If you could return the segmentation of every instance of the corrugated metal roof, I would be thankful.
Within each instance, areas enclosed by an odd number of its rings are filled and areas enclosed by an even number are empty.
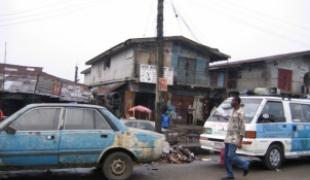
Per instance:
[[[189,39],[182,36],[168,36],[170,37],[165,37],[164,40],[166,42],[172,41],[173,42],[179,42],[183,43],[188,46],[189,46],[209,55],[212,61],[224,60],[230,58],[230,56],[223,53],[218,50],[219,49],[209,47]],[[113,55],[130,47],[135,44],[148,43],[156,43],[157,39],[156,37],[152,37],[150,38],[137,38],[129,39],[113,47],[93,58],[89,60],[84,64],[89,65],[91,65],[95,63],[100,60],[104,59],[105,57],[109,57]]]
[[[243,60],[229,61],[216,62],[212,64],[210,64],[210,70],[215,69],[229,67],[237,67],[241,65],[242,64],[253,63],[265,61],[272,61],[279,60],[290,59],[294,58],[299,57],[309,56],[309,60],[310,58],[310,51],[308,50],[309,51],[304,51],[289,53],[282,54],[269,56]]]

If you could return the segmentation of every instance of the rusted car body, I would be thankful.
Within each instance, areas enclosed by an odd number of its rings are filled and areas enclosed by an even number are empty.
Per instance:
[[[105,108],[98,106],[90,105],[68,104],[33,104],[25,107],[8,118],[0,124],[0,170],[21,169],[38,169],[78,167],[85,167],[94,166],[102,169],[104,175],[109,179],[125,179],[129,178],[132,172],[133,162],[148,162],[153,161],[161,157],[162,152],[165,139],[163,135],[154,132],[128,128],[118,119]]]

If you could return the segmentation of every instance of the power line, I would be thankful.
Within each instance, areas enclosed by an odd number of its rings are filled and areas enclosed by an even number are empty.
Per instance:
[[[28,14],[16,17],[6,17],[1,19],[1,16],[0,18],[0,22],[3,21],[16,21],[29,18],[36,17],[41,15],[45,15],[49,13],[53,13],[74,8],[78,6],[85,5],[93,3],[93,2],[88,1],[87,3],[82,3],[68,4],[62,4],[62,6],[58,7],[54,8],[56,7],[47,8],[45,11],[35,11],[28,13]]]
[[[9,16],[13,16],[26,13],[32,12],[38,10],[39,10],[46,7],[50,7],[54,5],[59,5],[60,2],[64,2],[63,0],[60,0],[56,2],[54,1],[53,3],[49,3],[41,6],[36,7],[31,9],[23,10],[16,12],[8,13],[4,13],[0,14],[0,18],[3,17]],[[66,2],[71,1],[73,0],[67,0]]]
[[[78,11],[82,9],[88,8],[96,4],[87,3],[85,3],[90,5],[86,6],[80,6],[72,7],[68,12],[68,9],[65,9],[66,11],[59,12],[59,11],[55,14],[44,14],[44,16],[31,17],[27,19],[19,19],[21,20],[16,19],[15,22],[2,23],[2,25],[0,22],[0,27],[7,27],[7,26],[23,24],[32,22],[41,21],[42,21],[56,17],[68,14],[71,14]],[[63,7],[62,9],[64,9]]]
[[[250,12],[258,14],[266,17],[280,21],[283,23],[294,26],[307,31],[310,31],[310,28],[302,26],[298,24],[288,21],[284,20],[284,19],[269,15],[269,14],[263,12],[248,8],[249,7],[242,6],[234,2],[230,1],[226,1],[228,0],[224,1],[221,1],[228,4],[230,4],[238,8],[244,9]]]
[[[248,7],[243,7],[239,6],[235,3],[234,3],[227,1],[222,1],[222,3],[226,3],[225,4],[230,6],[231,7],[240,9],[250,14],[255,18],[259,20],[260,20],[260,22],[267,24],[276,28],[275,26],[288,28],[287,27],[296,29],[297,30],[296,28],[299,28],[299,30],[303,29],[303,30],[308,32],[306,34],[301,32],[297,33],[301,36],[306,36],[309,38],[310,38],[309,31],[310,33],[310,28],[308,28],[298,25],[294,23],[291,23],[280,18],[274,17],[265,13],[247,8]],[[276,20],[271,22],[267,21],[266,18],[271,19]],[[265,18],[263,17],[267,17]]]
[[[254,10],[252,13],[252,10],[240,7],[236,7],[235,5],[231,4],[229,5],[227,1],[216,1],[212,0],[215,4],[216,2],[217,7],[220,7],[217,5],[221,4],[217,2],[226,3],[226,5],[222,4],[223,9],[224,8],[229,6],[234,8],[236,11],[241,12],[235,8],[241,9],[245,12],[246,12],[254,18],[260,21],[261,23],[266,24],[270,27],[273,27],[277,29],[280,27],[283,28],[283,26],[285,27],[289,26],[288,27],[292,28],[292,23],[291,25],[287,24],[286,22],[286,26],[283,23],[281,27],[281,25],[279,21],[274,21],[270,22],[265,19],[266,18],[260,17],[262,16],[261,15],[266,17],[269,19],[282,19],[280,18],[273,18],[267,14],[263,13],[261,13],[258,11],[255,12]],[[306,34],[299,32],[298,34],[303,37],[305,36],[309,38],[310,38],[310,35],[308,33]],[[233,12],[231,8],[230,11],[232,11]],[[279,22],[278,24],[276,23]],[[296,32],[295,34],[297,35]],[[226,8],[225,10],[227,10]],[[258,14],[262,14],[260,15]],[[276,27],[277,26],[279,27]]]
[[[170,0],[171,4],[175,14],[175,15],[177,19],[181,18],[180,19],[188,30],[194,39],[198,42],[200,42],[199,40],[192,29],[191,29],[190,25],[186,22],[185,18],[183,18],[183,16],[181,14],[176,8],[172,0]]]
[[[230,14],[228,17],[232,19],[236,22],[240,24],[242,24],[265,33],[274,35],[275,36],[279,37],[286,40],[300,44],[307,45],[305,46],[310,46],[310,44],[296,39],[288,36],[286,34],[282,34],[277,32],[271,31],[266,28],[259,26],[260,25],[250,23],[241,18],[236,16],[234,13],[230,13]],[[216,5],[215,5],[211,3],[211,5],[208,0],[203,2],[208,2],[210,6],[208,6],[208,8],[212,8],[215,10],[221,12],[218,14],[224,15],[222,14],[228,13],[227,9],[226,8],[224,12],[217,3]],[[190,1],[193,2],[195,1]],[[243,15],[242,17],[244,17]]]
[[[180,20],[178,17],[179,16],[174,4],[173,4],[172,0],[170,0],[170,3],[172,8],[175,15],[176,20],[177,18],[178,25],[180,32],[180,34],[183,34]]]

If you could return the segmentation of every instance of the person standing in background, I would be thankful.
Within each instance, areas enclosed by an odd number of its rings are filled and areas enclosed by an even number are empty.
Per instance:
[[[187,113],[187,125],[191,125],[193,122],[193,112],[194,110],[191,104],[188,106]]]

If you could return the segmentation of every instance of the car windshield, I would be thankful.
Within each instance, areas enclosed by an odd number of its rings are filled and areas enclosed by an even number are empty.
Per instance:
[[[147,123],[140,123],[139,128],[146,130],[155,131],[155,127],[153,126],[151,125],[153,124]]]
[[[227,99],[215,110],[209,118],[208,121],[219,122],[227,122],[232,111],[231,103],[231,99]],[[241,106],[243,107],[244,111],[245,121],[246,123],[250,123],[255,115],[260,104],[261,104],[262,100],[260,99],[245,98],[241,98]]]

